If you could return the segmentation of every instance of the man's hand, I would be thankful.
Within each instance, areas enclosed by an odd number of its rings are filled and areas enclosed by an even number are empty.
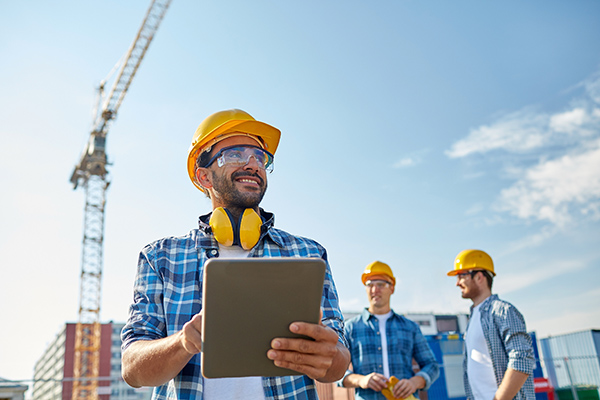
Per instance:
[[[181,331],[164,338],[153,340],[140,340],[133,343],[122,353],[122,374],[125,381],[132,387],[151,386],[160,386],[176,376],[194,355],[201,351],[201,329],[202,311],[184,325]]]
[[[418,376],[411,377],[413,378],[399,380],[396,384],[393,389],[393,396],[400,399],[404,399],[415,393],[419,389],[425,387],[425,381],[422,377]]]
[[[349,364],[350,356],[348,350],[338,342],[338,335],[334,330],[321,324],[314,324],[303,322],[295,322],[290,325],[290,331],[296,334],[307,336],[314,339],[314,341],[301,338],[274,338],[271,343],[272,349],[268,351],[267,357],[272,360],[276,366],[293,370],[306,375],[322,382],[333,382],[341,377]]]
[[[360,378],[357,385],[363,389],[371,389],[375,391],[379,392],[387,387],[388,379],[384,375],[374,372],[361,378]]]
[[[179,333],[181,343],[183,347],[189,354],[193,355],[201,352],[202,346],[202,310],[199,313],[193,316],[191,320],[184,324],[182,329]]]

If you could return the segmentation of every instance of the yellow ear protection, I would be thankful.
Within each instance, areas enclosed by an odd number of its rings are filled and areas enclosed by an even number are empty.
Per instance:
[[[230,211],[223,207],[219,207],[213,211],[209,222],[215,239],[222,245],[226,246],[239,245],[244,249],[249,250],[256,245],[260,237],[262,223],[262,219],[254,210],[249,208],[245,210],[238,221],[235,221]]]

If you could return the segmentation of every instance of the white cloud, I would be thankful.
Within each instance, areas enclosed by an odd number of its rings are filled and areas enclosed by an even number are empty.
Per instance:
[[[600,70],[596,74],[585,82],[584,81],[584,86],[587,93],[593,102],[600,104]]]
[[[492,123],[471,130],[466,137],[454,143],[446,153],[449,158],[461,158],[477,153],[484,153],[494,150],[501,150],[512,155],[501,160],[501,170],[508,176],[514,177],[515,181],[512,185],[500,191],[499,197],[493,207],[496,211],[507,212],[521,219],[544,221],[560,227],[570,222],[577,213],[595,220],[600,219],[600,110],[595,103],[600,103],[600,72],[579,86],[585,88],[585,95],[571,100],[569,109],[553,114],[536,111],[531,107],[507,114]],[[531,154],[538,159],[537,164],[531,165]],[[517,158],[522,153],[528,153],[526,157]]]
[[[530,287],[530,286],[567,273],[573,273],[586,268],[589,264],[580,260],[574,259],[567,261],[559,261],[552,264],[546,264],[538,268],[529,267],[521,270],[514,274],[510,274],[498,275],[494,280],[495,290],[500,293],[508,293]]]
[[[576,108],[566,112],[553,115],[550,119],[550,128],[556,132],[573,133],[585,123],[588,118],[586,112],[583,108]]]
[[[505,254],[514,253],[526,248],[535,247],[539,245],[559,232],[556,226],[547,226],[542,228],[540,232],[534,234],[524,238],[521,238],[509,244]]]
[[[560,226],[570,221],[571,207],[578,206],[582,213],[589,214],[592,218],[599,219],[598,206],[600,202],[600,140],[596,140],[590,148],[578,154],[568,154],[554,160],[543,161],[526,171],[523,177],[512,186],[501,191],[499,200],[496,206],[497,210],[506,211],[523,219],[530,219],[545,220]]]
[[[490,125],[485,125],[470,131],[469,135],[465,138],[453,144],[451,149],[445,152],[448,157],[453,158],[461,158],[476,153],[485,153],[493,150],[500,149],[517,152],[537,148],[545,144],[548,140],[547,130],[549,118],[546,114],[539,114],[529,110],[525,109],[504,116],[494,123]]]
[[[465,215],[470,216],[478,214],[482,211],[484,210],[484,206],[480,203],[475,203],[477,204],[473,204],[470,208],[465,211]]]
[[[394,163],[393,166],[395,168],[402,168],[409,167],[413,166],[417,164],[417,162],[414,158],[408,157],[407,158],[403,158]]]
[[[421,149],[403,157],[394,163],[392,167],[396,169],[403,168],[412,167],[417,165],[421,163],[425,154],[429,153],[429,149]]]

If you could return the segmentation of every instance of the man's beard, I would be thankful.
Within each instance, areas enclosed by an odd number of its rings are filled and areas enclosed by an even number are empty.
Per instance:
[[[479,295],[481,291],[476,287],[472,286],[473,287],[468,287],[466,293],[465,292],[461,293],[462,297],[466,299],[471,299],[475,298]]]
[[[244,171],[234,172],[229,177],[225,175],[219,175],[214,171],[212,171],[213,188],[216,196],[217,196],[222,200],[226,207],[245,209],[248,208],[254,208],[258,206],[263,198],[267,188],[267,182],[258,175],[257,174]],[[242,176],[249,176],[256,177],[259,181],[260,190],[256,191],[250,191],[240,192],[235,185],[235,179]]]

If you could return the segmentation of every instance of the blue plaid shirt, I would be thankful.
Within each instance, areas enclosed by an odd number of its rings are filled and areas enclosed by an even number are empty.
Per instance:
[[[520,312],[510,303],[499,299],[497,295],[492,295],[482,302],[480,309],[482,330],[490,353],[497,384],[501,383],[507,367],[530,375],[514,399],[519,400],[535,400],[535,396],[532,372],[535,366],[535,359],[531,337],[527,332],[524,318]],[[474,399],[469,383],[467,372],[467,349],[465,345],[464,361],[463,365],[466,396],[468,400]]]
[[[439,377],[439,367],[434,355],[420,329],[416,323],[398,314],[393,313],[386,323],[386,332],[389,368],[390,374],[400,379],[408,379],[416,375],[424,378],[426,382],[425,390]],[[344,378],[350,374],[355,373],[365,375],[375,372],[383,374],[383,360],[382,345],[378,319],[365,308],[362,314],[346,321],[344,331],[350,346],[352,368],[347,371]],[[370,389],[356,388],[356,399],[385,399],[382,393]],[[413,370],[412,363],[414,357],[421,370],[416,374]]]
[[[207,223],[210,214],[200,217],[199,228],[191,231],[185,236],[163,238],[144,247],[140,254],[134,288],[134,301],[130,308],[128,320],[122,331],[122,350],[137,340],[154,340],[174,334],[182,329],[183,325],[202,309],[202,286],[203,266],[209,258],[218,257],[218,246]],[[319,257],[327,261],[326,250],[318,243],[310,239],[294,236],[273,227],[274,215],[261,209],[261,215],[264,221],[259,242],[249,253],[249,257]],[[154,390],[153,399],[203,399],[203,378],[201,374],[201,356],[197,353],[174,379]],[[285,376],[281,377],[262,377],[265,399],[318,399],[314,381],[306,376]],[[329,265],[327,265],[322,299],[323,323],[336,331],[342,344],[347,345],[343,332],[343,319],[338,302],[338,297]]]

